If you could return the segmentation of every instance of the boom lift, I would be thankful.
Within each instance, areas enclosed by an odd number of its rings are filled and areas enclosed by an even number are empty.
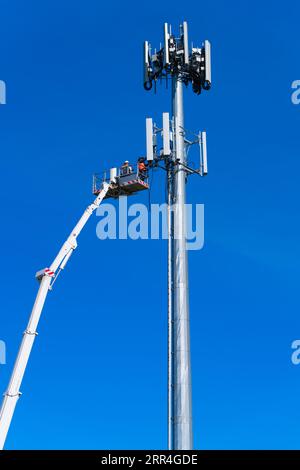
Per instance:
[[[52,287],[59,274],[65,267],[77,245],[77,238],[80,233],[93,213],[99,206],[107,194],[111,187],[110,183],[104,181],[99,190],[96,198],[93,203],[89,205],[60,250],[50,267],[37,272],[36,277],[40,284],[27,327],[23,335],[23,337],[14,367],[7,390],[4,395],[0,413],[0,449],[3,449],[6,438],[10,425],[17,402],[21,394],[20,388],[35,338],[37,334],[36,330],[48,292]]]
[[[35,301],[26,330],[25,330],[7,390],[4,395],[0,413],[0,449],[3,449],[6,438],[17,402],[21,394],[20,388],[34,341],[37,334],[36,330],[45,302],[48,292],[52,287],[58,276],[65,267],[77,245],[77,238],[92,214],[100,205],[103,200],[111,197],[116,199],[123,195],[127,196],[132,195],[140,191],[149,189],[148,179],[148,175],[140,172],[138,166],[130,166],[130,171],[124,174],[116,168],[111,168],[108,175],[105,171],[100,179],[99,175],[94,175],[93,182],[93,193],[96,197],[93,203],[89,205],[60,250],[58,254],[49,268],[44,268],[36,273],[36,279],[40,282],[40,286]]]

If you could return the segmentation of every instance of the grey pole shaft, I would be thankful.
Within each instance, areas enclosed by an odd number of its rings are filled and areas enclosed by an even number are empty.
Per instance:
[[[186,247],[186,226],[185,193],[186,175],[183,167],[179,163],[174,167],[173,204],[173,221],[174,231],[172,240],[173,314],[172,339],[173,349],[172,353],[173,393],[173,423],[172,430],[173,450],[188,450],[193,448],[192,417],[191,378],[190,341],[189,303],[188,284],[188,263]],[[183,100],[183,85],[179,77],[174,76],[172,83],[172,100],[173,116],[175,127],[175,155],[177,160],[182,163],[186,162],[185,148],[183,131],[184,125]]]
[[[169,164],[167,174],[168,206],[168,449],[173,450],[173,357],[172,359],[173,353],[173,258],[172,254],[173,244],[173,218],[172,214],[173,196],[173,192],[172,188],[173,184],[173,168]]]

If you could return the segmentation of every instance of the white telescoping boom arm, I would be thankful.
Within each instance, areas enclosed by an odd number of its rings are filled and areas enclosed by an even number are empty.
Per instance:
[[[102,189],[97,197],[91,205],[89,205],[54,260],[50,267],[38,272],[36,276],[40,281],[40,285],[27,327],[24,333],[7,391],[5,392],[0,412],[0,449],[3,449],[6,438],[17,402],[20,395],[20,387],[26,368],[34,341],[37,334],[36,330],[47,295],[60,271],[64,268],[66,264],[77,245],[77,237],[94,211],[100,205],[106,194],[110,186],[109,184],[104,182]]]

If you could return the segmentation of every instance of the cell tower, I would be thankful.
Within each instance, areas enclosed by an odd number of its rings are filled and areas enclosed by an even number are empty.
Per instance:
[[[147,118],[146,127],[147,159],[150,165],[156,166],[163,161],[167,172],[168,202],[168,445],[169,449],[184,450],[193,448],[191,380],[190,335],[188,281],[188,261],[186,247],[186,192],[185,188],[188,176],[192,174],[203,176],[207,174],[206,132],[199,132],[192,141],[187,139],[187,132],[184,127],[183,92],[183,85],[192,84],[193,91],[198,95],[204,90],[209,90],[211,86],[211,64],[210,59],[211,51],[210,42],[206,40],[201,48],[189,47],[187,21],[180,25],[180,35],[176,37],[166,22],[164,26],[164,40],[163,47],[153,53],[149,41],[144,42],[144,89],[150,91],[156,85],[158,80],[166,79],[167,84],[170,77],[172,84],[172,117],[170,121],[168,112],[163,114],[163,125],[160,129],[153,123],[151,118]],[[200,149],[200,164],[197,170],[189,167],[187,157],[189,147],[194,144],[198,144]],[[157,138],[162,135],[162,150],[158,151]]]

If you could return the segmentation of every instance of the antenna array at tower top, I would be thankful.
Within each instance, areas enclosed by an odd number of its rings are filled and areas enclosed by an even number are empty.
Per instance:
[[[196,94],[200,94],[202,89],[209,90],[211,86],[211,49],[210,42],[205,40],[200,48],[193,47],[189,48],[188,37],[188,27],[186,21],[180,27],[180,33],[179,38],[172,34],[171,29],[167,23],[164,24],[164,45],[159,50],[152,53],[152,49],[149,42],[145,40],[144,47],[144,88],[148,91],[152,89],[152,85],[159,79],[175,76],[187,85],[191,81],[193,90]]]

